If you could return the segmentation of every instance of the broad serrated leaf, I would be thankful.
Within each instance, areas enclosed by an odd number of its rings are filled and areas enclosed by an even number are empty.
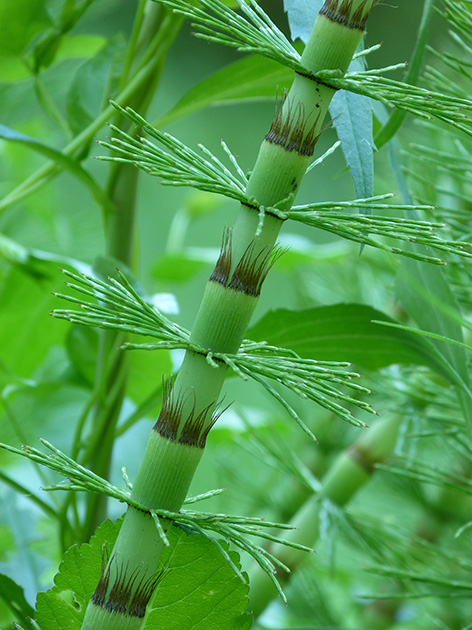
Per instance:
[[[164,550],[161,561],[167,571],[150,603],[143,625],[143,630],[235,630],[248,630],[251,625],[251,616],[245,612],[248,602],[247,594],[248,588],[233,571],[218,549],[208,538],[195,534],[190,535],[175,526],[166,533],[171,546]],[[102,557],[102,548],[105,543],[110,554],[121,525],[121,520],[116,523],[107,520],[99,527],[89,543],[71,547],[66,553],[54,580],[55,586],[45,593],[39,593],[37,600],[36,620],[42,628],[49,630],[80,630],[88,601],[95,590],[100,576]],[[234,552],[228,552],[232,560],[239,567],[239,555]]]
[[[27,617],[32,617],[34,613],[33,608],[28,603],[25,598],[23,588],[17,584],[14,580],[4,574],[0,574],[0,597],[14,614],[17,620],[23,623],[26,623]]]
[[[189,535],[174,527],[169,531],[171,546],[163,553],[162,560],[165,567],[169,562],[169,570],[152,599],[143,626],[143,630],[223,630],[248,630],[251,626],[253,616],[245,612],[248,602],[248,587],[236,575],[215,545],[207,538],[194,534]],[[238,553],[228,552],[232,560],[239,567],[240,563]],[[226,548],[225,543],[219,542]]]
[[[255,100],[274,99],[278,88],[282,94],[284,87],[289,87],[293,79],[293,71],[271,60],[256,56],[249,56],[230,64],[219,70],[190,89],[177,103],[174,107],[155,122],[154,126],[161,127],[185,116],[207,107],[245,100]]]
[[[279,309],[268,313],[253,327],[248,331],[248,337],[257,341],[266,340],[269,344],[285,347],[293,350],[303,358],[313,358],[317,360],[348,361],[366,369],[377,370],[392,364],[416,364],[428,366],[453,381],[449,365],[439,352],[427,341],[412,333],[375,324],[373,320],[393,322],[391,318],[374,308],[360,304],[338,304],[297,311]]]
[[[300,39],[305,43],[307,43],[313,28],[316,17],[323,5],[323,0],[284,0],[284,8],[288,18],[291,35],[292,40]]]
[[[80,630],[88,601],[95,590],[100,576],[102,559],[102,547],[105,543],[110,552],[119,531],[120,523],[105,521],[96,531],[90,542],[77,546],[73,546],[66,551],[58,573],[53,580],[55,584],[52,589],[38,594],[36,605],[36,620],[42,628],[49,630]],[[74,603],[70,602],[72,592]],[[64,598],[60,595],[67,594]]]

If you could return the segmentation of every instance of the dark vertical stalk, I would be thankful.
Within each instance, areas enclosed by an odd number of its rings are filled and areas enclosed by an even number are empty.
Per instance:
[[[117,351],[125,339],[122,333],[103,331],[101,335],[96,381],[101,393],[94,408],[91,435],[93,445],[86,462],[94,472],[105,478],[109,478],[116,428],[126,391],[128,364],[127,355]],[[139,170],[127,164],[111,163],[106,190],[115,212],[108,213],[105,218],[106,252],[108,257],[131,268],[133,264],[133,248],[135,236],[135,220]],[[151,54],[155,55],[155,70],[152,77],[138,89],[128,104],[145,112],[150,103],[160,79],[164,58],[168,48],[178,33],[182,20],[156,4],[148,2],[143,15],[137,13],[140,24],[139,36],[133,31],[132,44],[135,49],[128,54],[127,73],[130,77],[140,62]],[[106,497],[102,495],[89,495],[83,529],[83,540],[89,539],[95,529],[106,517]],[[121,119],[116,121],[121,128],[132,134],[128,121]],[[123,76],[122,85],[126,83],[127,77]]]

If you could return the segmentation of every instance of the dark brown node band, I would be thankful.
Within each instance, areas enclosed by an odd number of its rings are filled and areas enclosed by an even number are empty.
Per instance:
[[[184,423],[183,420],[183,408],[185,400],[188,400],[188,396],[174,396],[172,392],[172,382],[170,378],[164,385],[163,403],[161,411],[157,420],[153,428],[161,437],[185,446],[193,447],[204,449],[209,432],[225,409],[221,410],[217,410],[217,401],[212,402],[197,415],[195,409],[196,402],[195,397],[195,392],[193,392],[194,400],[193,407]]]
[[[143,575],[139,578],[140,568],[135,569],[129,576],[123,563],[119,566],[115,580],[110,590],[110,564],[108,564],[108,554],[105,546],[102,552],[102,563],[100,580],[91,599],[92,603],[111,613],[140,618],[144,618],[147,605],[158,582],[165,573],[162,571],[146,579]]]
[[[209,279],[210,282],[215,282],[227,288],[255,297],[260,295],[262,285],[268,273],[278,258],[282,255],[283,251],[280,247],[276,246],[272,248],[265,248],[256,255],[254,254],[256,242],[254,241],[248,246],[233,272],[231,275],[232,248],[231,233],[227,228],[224,233],[220,254],[215,267]]]
[[[153,429],[163,437],[171,441],[176,441],[182,418],[182,411],[184,402],[181,396],[176,401],[172,388],[172,378],[163,383],[163,402],[161,410]]]
[[[341,88],[336,87],[333,85],[320,79],[315,75],[311,73],[307,72],[306,73],[298,70],[296,70],[295,73],[316,83],[323,86],[328,88],[334,91],[339,91]],[[319,104],[316,104],[317,109],[319,106]]]
[[[291,152],[293,151],[302,156],[312,156],[318,137],[315,131],[319,116],[318,114],[315,121],[308,126],[304,108],[301,103],[294,109],[290,107],[288,113],[284,115],[283,106],[285,98],[264,139],[268,142],[280,146],[285,150]]]
[[[343,0],[339,6],[339,0],[326,0],[319,13],[331,21],[344,26],[350,29],[364,31],[365,29],[367,19],[370,12],[365,13],[365,8],[368,0],[364,0],[359,6],[357,10],[351,15],[352,5],[352,0]]]

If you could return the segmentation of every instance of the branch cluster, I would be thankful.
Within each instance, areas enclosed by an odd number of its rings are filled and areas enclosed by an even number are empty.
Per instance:
[[[127,490],[119,488],[76,462],[44,439],[39,440],[51,453],[47,455],[32,447],[25,445],[20,449],[0,442],[0,448],[25,457],[54,471],[67,478],[67,482],[44,487],[44,491],[84,491],[101,494],[115,499],[151,516],[164,544],[169,547],[169,542],[161,523],[162,519],[171,521],[175,525],[184,529],[189,533],[194,532],[203,535],[216,545],[222,555],[242,581],[247,581],[219,541],[223,539],[232,542],[235,546],[251,555],[271,579],[286,603],[286,598],[276,576],[275,564],[289,573],[288,568],[268,551],[251,540],[248,536],[261,538],[308,552],[313,551],[306,546],[279,538],[265,530],[278,529],[284,530],[293,529],[290,525],[265,521],[259,518],[183,510],[178,513],[160,509],[150,509],[131,498],[131,484],[123,468],[123,475]],[[193,503],[220,494],[220,489],[187,499],[186,503]]]
[[[375,215],[342,214],[342,210],[364,208],[370,210],[414,212],[432,210],[431,206],[383,204],[378,202],[394,196],[390,194],[370,198],[334,203],[328,202],[299,206],[282,211],[277,208],[265,208],[255,199],[246,195],[247,178],[234,156],[223,142],[223,146],[234,168],[233,173],[203,145],[199,145],[205,156],[201,156],[170,135],[154,128],[133,110],[114,104],[117,109],[130,120],[144,130],[163,146],[157,146],[144,138],[136,139],[113,127],[125,140],[114,138],[100,144],[117,153],[119,157],[107,156],[99,159],[132,163],[152,175],[160,177],[163,184],[174,186],[191,186],[198,189],[224,195],[258,209],[263,223],[265,213],[269,212],[283,220],[291,219],[334,234],[342,238],[405,256],[437,264],[447,264],[444,260],[428,253],[415,252],[410,249],[387,245],[372,235],[421,244],[456,256],[471,257],[467,243],[458,244],[453,241],[441,239],[434,231],[446,227],[442,224],[390,216]],[[285,198],[281,203],[285,205]]]
[[[122,273],[118,271],[119,281],[110,278],[108,283],[92,277],[65,271],[66,275],[75,281],[67,285],[94,300],[83,301],[70,295],[58,294],[60,298],[79,305],[81,310],[56,310],[52,312],[53,316],[80,324],[132,333],[157,338],[157,343],[146,344],[138,343],[124,343],[122,348],[151,350],[160,349],[185,349],[204,355],[210,365],[217,367],[217,361],[226,363],[236,374],[244,379],[251,378],[260,384],[287,409],[289,413],[311,438],[316,439],[293,409],[277,391],[268,383],[267,379],[278,382],[299,396],[312,400],[355,426],[365,426],[343,405],[353,405],[367,412],[375,413],[372,408],[361,399],[347,394],[339,388],[349,388],[359,394],[371,393],[367,389],[353,382],[360,375],[345,370],[350,365],[342,362],[322,362],[301,358],[293,351],[247,340],[243,341],[240,351],[235,354],[213,352],[190,341],[190,332],[175,324],[159,311],[141,298]]]

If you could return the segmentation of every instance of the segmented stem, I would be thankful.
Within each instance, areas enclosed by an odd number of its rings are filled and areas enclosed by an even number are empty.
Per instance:
[[[243,203],[234,229],[225,232],[220,255],[209,281],[190,337],[191,341],[215,353],[235,353],[239,348],[259,298],[262,284],[271,266],[279,254],[276,242],[283,220],[268,212],[261,218],[259,206],[289,209],[310,162],[334,90],[310,75],[296,74],[292,87],[284,99],[263,142],[246,190],[246,199],[256,199],[257,204]],[[140,469],[133,485],[132,498],[148,507],[179,511],[202,454],[207,434],[215,420],[215,410],[227,369],[226,364],[216,361],[211,365],[204,356],[188,349],[175,383],[167,385],[161,413],[151,433]],[[107,610],[104,602],[117,600],[113,590],[116,584],[127,597],[133,597],[138,566],[145,584],[152,584],[163,543],[151,515],[129,507],[109,564],[102,575],[110,576],[109,582],[89,604],[83,628],[89,630],[105,627],[103,616],[113,615],[116,630],[130,627],[129,603],[121,612]],[[325,69],[347,69],[362,36],[365,20],[372,5],[372,0],[337,1],[327,0],[317,20],[301,61],[312,73]],[[218,7],[219,3],[212,0],[205,5]],[[185,8],[185,3],[175,1],[173,5]]]

